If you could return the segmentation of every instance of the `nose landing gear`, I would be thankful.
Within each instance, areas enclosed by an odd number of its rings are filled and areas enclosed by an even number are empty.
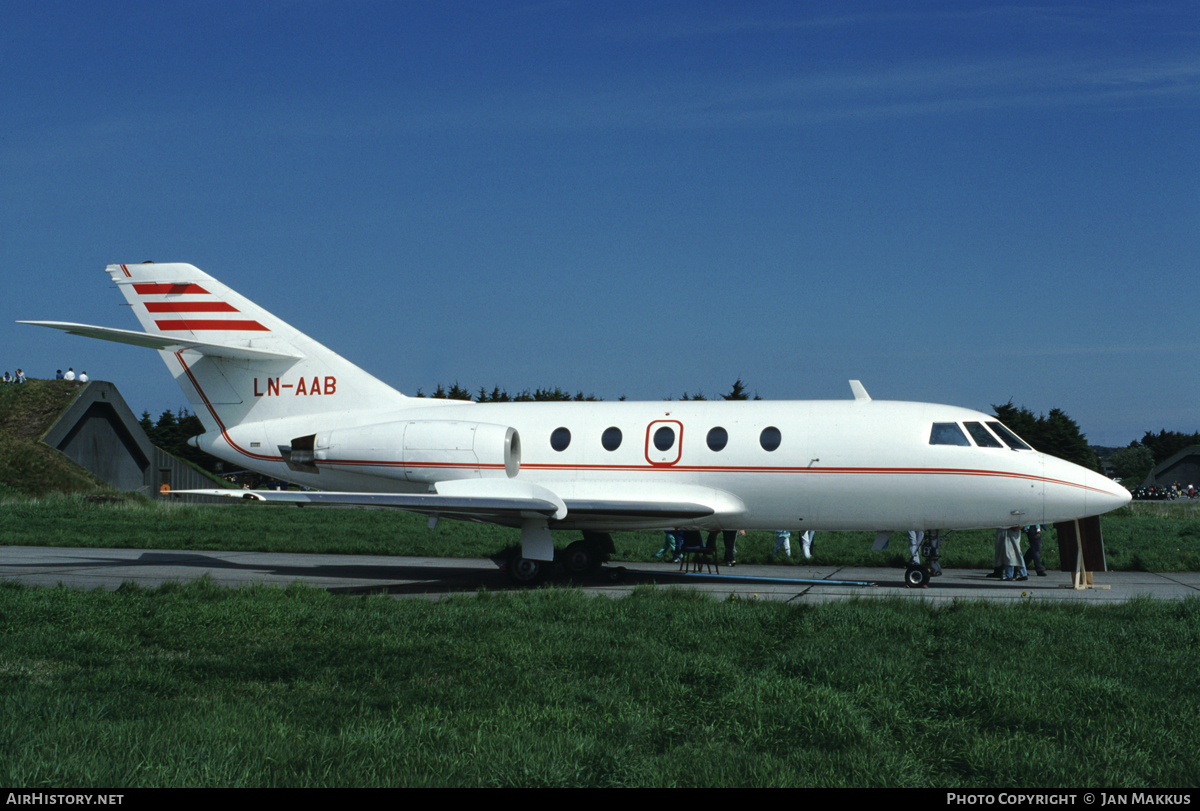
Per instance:
[[[940,564],[940,544],[951,533],[939,531],[930,531],[925,536],[921,545],[921,553],[926,560],[926,564],[908,564],[905,573],[905,584],[911,588],[928,588],[930,578],[942,575],[942,568]]]

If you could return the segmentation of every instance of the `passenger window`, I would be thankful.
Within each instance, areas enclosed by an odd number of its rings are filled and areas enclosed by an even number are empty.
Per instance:
[[[620,446],[622,439],[622,433],[618,427],[610,427],[604,431],[601,438],[603,447],[609,451],[614,451]]]
[[[565,450],[569,446],[571,439],[571,435],[569,429],[561,427],[556,429],[552,432],[550,441],[553,449],[560,452]]]
[[[1032,448],[999,422],[990,422],[987,423],[998,436],[1012,448],[1015,450],[1032,450]]]
[[[966,422],[964,425],[977,445],[981,447],[990,447],[1003,448],[1004,446],[992,436],[982,424],[978,422]]]
[[[760,445],[767,451],[774,451],[781,445],[781,433],[779,429],[772,426],[763,429],[760,435]]]
[[[660,451],[667,451],[674,445],[675,439],[675,433],[673,429],[666,426],[662,426],[655,431],[653,438],[654,446]]]
[[[932,427],[929,444],[934,445],[950,445],[971,447],[966,435],[957,423],[934,423]]]
[[[708,432],[707,439],[707,443],[710,450],[717,452],[722,450],[726,447],[728,440],[728,435],[726,429],[719,427],[714,427]]]

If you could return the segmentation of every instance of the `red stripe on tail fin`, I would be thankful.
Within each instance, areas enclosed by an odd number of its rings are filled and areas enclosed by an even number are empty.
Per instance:
[[[137,293],[143,295],[156,295],[209,294],[208,291],[196,284],[186,283],[173,284],[169,283],[135,284],[134,288]]]
[[[160,320],[155,322],[158,329],[164,331],[176,331],[180,330],[201,331],[215,330],[226,331],[269,331],[269,329],[256,321],[250,320],[216,320],[180,319],[178,320]]]

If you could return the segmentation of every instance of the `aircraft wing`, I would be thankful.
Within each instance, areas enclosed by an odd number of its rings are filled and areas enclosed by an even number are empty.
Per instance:
[[[490,497],[458,497],[433,494],[408,494],[351,492],[240,490],[215,490],[172,490],[172,496],[199,495],[277,503],[288,503],[300,505],[355,506],[385,507],[428,515],[475,520],[521,519],[525,515],[553,518],[561,507],[554,502],[536,498]]]
[[[531,513],[555,519],[560,510],[554,502],[538,498],[460,497],[436,495],[306,491],[278,491],[214,489],[170,491],[175,496],[196,495],[301,505],[361,506],[385,507],[423,514],[473,519],[518,518]],[[715,513],[711,507],[692,503],[651,504],[611,501],[565,501],[565,515],[597,517],[608,516],[645,519],[687,519],[704,517]]]
[[[284,353],[248,347],[212,343],[162,334],[135,331],[58,321],[18,321],[18,323],[34,325],[62,330],[70,334],[166,351],[192,350],[209,356],[246,360],[294,360],[303,356],[290,353]]]
[[[200,495],[281,503],[323,505],[387,507],[427,515],[517,525],[524,519],[541,517],[550,520],[570,519],[584,523],[681,521],[711,516],[726,507],[715,491],[704,492],[705,488],[685,488],[677,493],[654,493],[651,498],[631,498],[625,493],[571,494],[565,498],[549,488],[528,482],[505,479],[466,479],[441,482],[435,485],[436,492],[427,494],[311,491],[231,490],[197,490],[173,491],[172,495]]]

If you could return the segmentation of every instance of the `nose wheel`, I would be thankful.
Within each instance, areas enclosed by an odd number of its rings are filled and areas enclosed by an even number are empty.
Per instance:
[[[914,565],[910,564],[906,569],[905,576],[905,582],[908,587],[913,588],[922,588],[927,587],[930,577],[930,573],[928,567],[921,565]]]
[[[940,562],[940,545],[951,532],[928,531],[923,540],[920,550],[926,560],[925,564],[910,563],[907,567],[905,573],[905,584],[911,588],[928,588],[930,578],[942,576],[942,568]]]

